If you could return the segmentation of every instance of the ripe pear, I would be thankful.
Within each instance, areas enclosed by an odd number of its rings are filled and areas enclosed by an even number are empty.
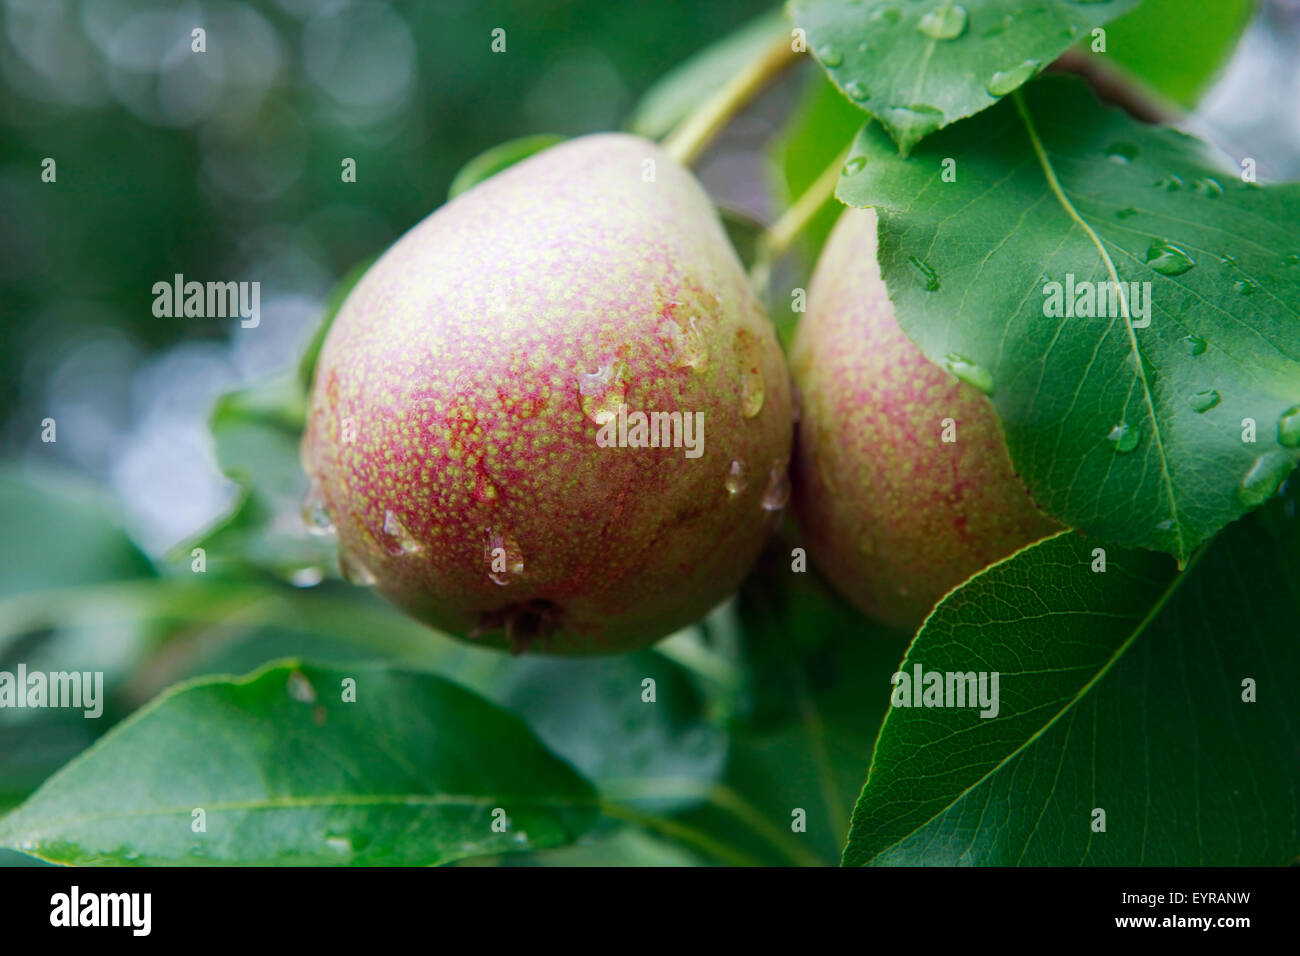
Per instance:
[[[434,628],[487,645],[559,653],[617,652],[643,646],[696,620],[733,591],[756,558],[787,493],[793,427],[788,372],[776,338],[706,194],[687,170],[650,141],[617,133],[579,138],[529,158],[462,194],[411,229],[369,269],[347,298],[330,328],[316,368],[302,453],[318,523],[335,527],[345,577],[374,585],[383,596]]]
[[[847,209],[841,216],[818,261],[809,290],[808,305],[791,351],[791,366],[801,409],[793,471],[794,505],[814,563],[836,588],[866,613],[898,628],[915,629],[943,595],[978,570],[1060,527],[1037,508],[1012,467],[999,421],[987,396],[929,360],[900,328],[877,262],[877,217],[873,210]],[[952,419],[949,442],[944,442],[944,419]]]

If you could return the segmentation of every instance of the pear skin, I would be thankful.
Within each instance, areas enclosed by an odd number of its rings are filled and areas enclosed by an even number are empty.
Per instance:
[[[688,171],[647,139],[604,133],[557,145],[475,186],[412,228],[369,269],[347,298],[328,333],[316,370],[302,455],[314,492],[337,530],[343,571],[432,627],[485,645],[564,654],[624,651],[646,645],[696,620],[734,591],[758,554],[783,497],[793,432],[788,371],[775,336],[707,195]]]
[[[873,210],[845,209],[822,253],[809,288],[808,305],[790,354],[801,410],[793,469],[794,505],[812,560],[828,580],[862,611],[897,628],[915,629],[941,597],[975,572],[1061,527],[1037,508],[1012,467],[999,421],[987,397],[928,359],[900,328],[877,262],[877,217]],[[949,435],[957,440],[944,442],[944,419],[952,419]]]

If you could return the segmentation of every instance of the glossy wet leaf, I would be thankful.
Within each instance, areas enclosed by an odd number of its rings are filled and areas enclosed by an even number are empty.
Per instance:
[[[911,646],[902,672],[999,673],[999,713],[986,720],[972,707],[894,707],[886,718],[855,814],[844,863],[888,865],[1285,865],[1300,854],[1295,821],[1300,808],[1296,729],[1300,724],[1300,657],[1294,623],[1300,611],[1300,537],[1294,495],[1231,527],[1181,576],[1165,556],[1108,546],[1069,531],[1030,547],[974,577],[940,603]],[[1106,548],[1106,571],[1094,571],[1097,547]],[[1247,680],[1256,682],[1257,702],[1243,701]]]
[[[792,20],[807,31],[809,47],[845,96],[881,122],[904,155],[926,136],[956,121],[986,109],[1029,79],[1093,28],[1133,8],[1140,0],[930,0],[919,2],[893,0],[791,0]]]
[[[730,724],[732,737],[722,786],[711,802],[693,809],[684,817],[757,858],[776,865],[835,864],[843,850],[851,809],[887,702],[886,695],[870,693],[870,687],[884,687],[902,655],[908,637],[863,617],[830,589],[814,571],[791,572],[791,540],[779,535],[767,549],[739,593],[737,666],[742,676],[736,709]],[[791,829],[797,819],[803,830]]]
[[[571,842],[595,821],[592,787],[545,748],[517,718],[440,677],[413,671],[365,666],[329,668],[285,662],[242,679],[206,679],[178,686],[118,726],[84,755],[57,774],[15,812],[0,820],[0,843],[55,862],[81,864],[428,865],[479,855],[557,846]],[[343,680],[356,680],[356,702],[342,701]],[[196,809],[204,810],[206,830],[195,831]],[[500,833],[492,824],[501,818],[509,822]]]
[[[1184,561],[1198,544],[1267,498],[1300,458],[1300,451],[1279,442],[1279,422],[1300,399],[1300,185],[1249,185],[1218,164],[1197,141],[1174,131],[1140,124],[1102,107],[1076,79],[1044,78],[1025,90],[1023,112],[1014,99],[935,137],[904,161],[874,123],[863,130],[855,146],[864,168],[841,180],[837,195],[854,206],[874,206],[879,213],[881,266],[902,327],[932,360],[985,385],[1000,415],[1014,464],[1040,506],[1069,525],[1122,544],[1160,549]],[[1117,301],[1107,317],[1049,317],[1051,283],[1084,285],[1110,282],[1111,269],[1122,283],[1150,283],[1150,310],[1139,317],[1136,297],[1126,321]],[[1220,396],[1214,407],[1199,412],[1190,399],[1211,388]]]
[[[500,657],[501,665],[481,686],[483,694],[524,719],[545,745],[568,761],[612,799],[661,812],[693,803],[721,776],[728,746],[725,729],[706,712],[706,702],[682,667],[652,649],[631,654],[585,659],[563,659],[534,656],[513,661]],[[653,681],[653,700],[647,700],[648,681]]]

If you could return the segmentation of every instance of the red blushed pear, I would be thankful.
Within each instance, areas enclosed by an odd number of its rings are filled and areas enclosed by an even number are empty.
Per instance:
[[[560,653],[606,653],[641,647],[698,619],[734,590],[756,557],[783,500],[792,430],[789,376],[778,343],[707,196],[689,172],[650,141],[624,135],[596,135],[556,146],[485,181],[418,224],[379,259],[351,292],[330,329],[316,369],[302,459],[313,484],[308,513],[338,534],[343,571],[434,628],[488,645]]]
[[[944,594],[983,567],[1061,528],[1036,507],[1013,469],[995,412],[986,395],[929,360],[900,328],[877,263],[877,217],[873,210],[845,210],[818,261],[809,292],[808,305],[791,352],[792,371],[802,403],[793,476],[795,507],[812,559],[825,576],[861,610],[895,627],[914,629]],[[952,419],[956,441],[943,441],[944,419]]]

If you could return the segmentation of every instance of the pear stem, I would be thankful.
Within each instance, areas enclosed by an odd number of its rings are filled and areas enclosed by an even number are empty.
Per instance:
[[[772,264],[785,253],[796,238],[833,197],[843,166],[848,159],[852,148],[852,143],[825,168],[811,186],[792,203],[758,238],[756,259],[751,269],[751,279],[758,288],[766,287]]]
[[[760,91],[795,60],[799,54],[794,51],[790,36],[784,32],[771,46],[727,82],[717,93],[688,115],[663,141],[663,149],[685,166],[691,166],[714,140],[723,127]]]

